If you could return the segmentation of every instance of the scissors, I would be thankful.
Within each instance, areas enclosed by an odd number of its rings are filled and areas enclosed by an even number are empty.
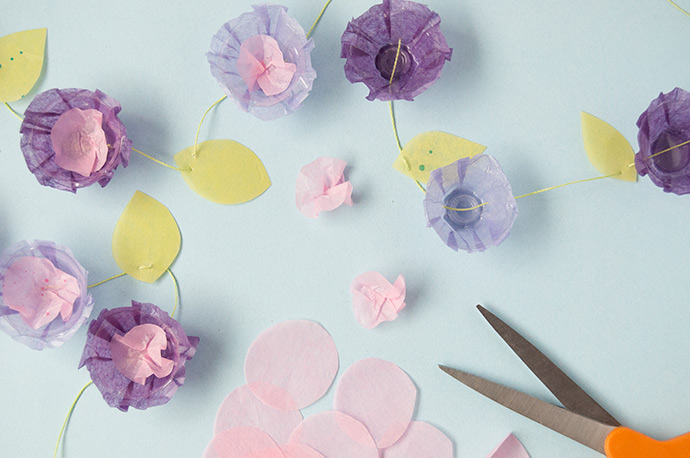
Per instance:
[[[493,328],[529,368],[556,397],[563,404],[564,408],[551,404],[518,391],[465,372],[440,365],[440,369],[469,387],[492,400],[534,421],[599,452],[610,458],[690,458],[690,432],[666,441],[657,441],[645,435],[623,426],[560,369],[527,340],[497,317],[478,304],[478,309]]]

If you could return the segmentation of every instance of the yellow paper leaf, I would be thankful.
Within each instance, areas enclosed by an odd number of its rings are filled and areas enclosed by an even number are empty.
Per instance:
[[[415,180],[424,183],[428,182],[431,171],[450,164],[462,158],[474,156],[483,152],[487,147],[457,136],[437,131],[428,131],[416,136],[406,144],[393,165],[395,169]]]
[[[112,241],[113,256],[119,267],[127,274],[141,281],[151,283],[157,280],[173,262],[179,252],[181,239],[178,226],[169,210],[162,203],[137,190],[116,224]]]
[[[634,152],[630,144],[620,132],[604,121],[585,112],[581,112],[582,132],[585,150],[592,165],[604,176],[621,173],[612,177],[621,180],[635,182],[637,178],[637,173],[634,164]]]
[[[176,154],[174,158],[178,168],[186,170],[181,172],[189,187],[202,197],[216,203],[225,204],[237,204],[249,201],[259,196],[272,184],[263,164],[256,154],[240,143],[230,140],[209,140],[197,145],[197,150],[195,155],[193,146],[187,148]]]
[[[21,99],[32,89],[40,76],[43,65],[47,29],[44,28],[14,33],[0,38],[0,102],[11,102]]]

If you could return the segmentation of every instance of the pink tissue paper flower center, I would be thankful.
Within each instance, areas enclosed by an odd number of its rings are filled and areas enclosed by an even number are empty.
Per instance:
[[[160,326],[149,324],[143,324],[134,327],[123,336],[115,334],[110,343],[111,357],[117,369],[126,377],[136,383],[144,385],[146,380],[151,374],[159,378],[168,376],[172,372],[174,361],[161,357],[161,351],[167,349],[167,340],[165,332]]]
[[[260,89],[268,96],[276,95],[285,91],[289,86],[296,69],[296,64],[285,62],[277,41],[268,35],[257,35],[247,39],[241,44],[239,57],[237,61],[237,69],[239,74],[248,87],[249,91]]]
[[[399,275],[395,282],[391,285],[379,272],[368,272],[356,277],[351,286],[351,291],[353,295],[353,307],[356,320],[364,327],[370,329],[385,321],[391,321],[396,319],[399,311],[403,309],[406,305],[404,301],[406,292],[405,281],[403,275]]]
[[[296,204],[300,212],[311,218],[317,218],[321,211],[330,211],[344,204],[352,207],[353,203],[351,196],[353,189],[352,184],[344,179],[344,173],[347,163],[339,159],[327,157],[321,157],[302,168],[298,176],[296,186]]]
[[[73,108],[60,116],[51,131],[51,141],[55,154],[55,162],[62,168],[79,174],[86,177],[101,169],[106,162],[108,149],[105,133],[102,127],[103,115],[100,111],[93,109],[82,110],[78,108]]]
[[[76,278],[55,267],[49,259],[35,257],[23,257],[16,260],[10,267],[5,275],[2,293],[5,304],[11,309],[17,311],[24,322],[35,330],[53,321],[59,314],[65,322],[71,317],[75,300],[80,296],[80,288]]]

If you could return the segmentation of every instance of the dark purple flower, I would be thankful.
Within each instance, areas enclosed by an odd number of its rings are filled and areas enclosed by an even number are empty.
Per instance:
[[[460,249],[470,252],[483,251],[490,247],[499,245],[507,236],[517,216],[518,211],[509,183],[496,159],[488,154],[480,154],[470,158],[463,158],[449,165],[432,171],[428,182],[424,206],[428,223],[448,246],[456,251]],[[457,209],[472,208],[485,203],[480,207],[468,211],[450,210]]]
[[[452,53],[440,29],[440,17],[426,6],[415,2],[404,0],[383,0],[383,3],[372,7],[362,15],[349,22],[341,40],[341,57],[346,58],[345,75],[351,83],[363,82],[369,88],[370,92],[366,99],[372,100],[377,99],[386,101],[402,99],[411,100],[431,86],[439,77],[445,61],[450,61]],[[398,57],[398,41],[401,43]],[[390,84],[391,74],[394,80]]]
[[[253,6],[254,12],[245,13],[223,25],[213,38],[210,51],[207,56],[213,76],[217,79],[226,94],[237,103],[240,108],[253,114],[263,120],[273,120],[295,111],[311,91],[316,74],[311,64],[310,54],[314,46],[313,41],[307,39],[304,31],[297,21],[287,15],[287,9],[280,5],[264,5]],[[257,36],[272,43],[277,43],[285,63],[294,64],[294,68],[290,65],[293,74],[286,89],[273,89],[268,96],[259,85],[249,86],[238,68],[238,64],[243,46],[248,40],[255,41]]]
[[[690,193],[690,143],[673,149],[673,147],[690,140],[690,93],[680,88],[676,88],[667,94],[661,93],[640,116],[637,122],[639,128],[638,139],[640,150],[635,156],[635,163],[638,173],[643,176],[649,174],[650,180],[665,191],[681,195]]]
[[[71,88],[69,89],[51,89],[37,95],[25,111],[25,117],[20,130],[22,134],[21,147],[28,167],[42,185],[73,192],[80,188],[92,185],[97,182],[103,187],[111,180],[114,170],[121,164],[126,167],[130,156],[132,142],[126,137],[126,129],[117,115],[122,109],[117,101],[98,90],[94,93],[88,90]],[[51,132],[60,117],[74,108],[82,110],[96,110],[102,114],[102,127],[107,143],[107,156],[102,166],[86,176],[59,166],[56,161],[56,155],[51,138]]]
[[[102,310],[98,318],[90,323],[85,346],[79,367],[86,366],[94,383],[101,392],[107,404],[126,412],[130,406],[141,410],[167,403],[185,380],[185,363],[194,356],[199,341],[198,337],[187,337],[180,324],[155,305],[132,301],[132,306]],[[130,380],[117,369],[111,355],[111,341],[115,335],[123,336],[134,327],[143,324],[152,324],[164,329],[167,341],[167,348],[161,352],[161,357],[173,362],[172,370],[169,375],[159,378],[154,375],[147,377],[143,385]]]
[[[23,343],[31,348],[39,350],[58,347],[71,338],[90,315],[93,308],[93,300],[91,295],[87,293],[87,273],[74,257],[70,250],[66,247],[57,245],[52,242],[35,240],[20,242],[10,247],[0,255],[0,329],[19,342]],[[8,306],[3,300],[2,291],[5,287],[5,278],[9,270],[20,258],[46,258],[54,267],[76,279],[80,293],[73,304],[71,314],[66,321],[57,316],[47,324],[35,329],[22,319],[19,313]]]

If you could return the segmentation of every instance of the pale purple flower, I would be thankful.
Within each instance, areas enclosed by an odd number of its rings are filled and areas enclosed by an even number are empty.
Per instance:
[[[167,403],[185,380],[185,363],[194,356],[199,341],[198,337],[187,337],[180,324],[155,305],[132,301],[132,306],[102,310],[98,318],[90,323],[85,346],[79,366],[86,366],[94,383],[99,389],[108,405],[126,411],[131,407],[143,409]],[[118,370],[111,356],[111,341],[115,335],[123,336],[134,327],[143,324],[151,324],[161,327],[165,333],[167,341],[167,348],[161,352],[161,357],[173,361],[173,368],[169,375],[159,378],[154,375],[149,376],[143,385],[130,380]]]
[[[273,120],[295,111],[311,91],[316,74],[311,64],[310,54],[314,46],[313,41],[307,38],[303,29],[296,20],[287,15],[287,10],[284,6],[262,4],[253,7],[253,12],[245,13],[223,25],[212,39],[210,51],[207,55],[212,75],[217,79],[227,96],[234,100],[243,111],[248,111],[263,120]],[[278,44],[285,63],[294,64],[294,73],[286,89],[276,94],[267,95],[261,87],[254,86],[250,89],[238,68],[243,43],[258,36],[266,36],[272,38]]]
[[[87,273],[74,257],[71,251],[66,247],[47,241],[21,241],[7,249],[0,255],[0,329],[19,342],[25,344],[31,348],[39,350],[58,347],[71,338],[90,315],[94,305],[92,297],[87,291]],[[56,268],[68,274],[77,280],[80,294],[74,302],[71,314],[65,322],[59,316],[47,324],[35,330],[21,318],[19,312],[13,310],[3,302],[2,288],[4,290],[4,278],[9,269],[19,258],[32,257],[44,258],[51,262]]]
[[[499,245],[507,236],[517,216],[518,211],[509,183],[496,159],[488,154],[480,154],[471,158],[463,158],[449,165],[432,171],[428,182],[424,204],[428,225],[432,227],[449,247],[455,250],[461,249],[469,252],[483,251],[492,246]],[[475,207],[485,203],[486,205],[466,211],[452,210],[448,208],[462,209]]]
[[[440,29],[440,17],[423,4],[405,0],[383,0],[382,4],[375,5],[359,17],[349,22],[341,40],[341,57],[346,58],[345,75],[351,83],[363,82],[369,89],[368,100],[412,100],[431,86],[439,77],[445,61],[450,61],[452,53]],[[400,52],[398,56],[398,44],[400,40]]]
[[[126,168],[130,156],[132,142],[127,138],[126,129],[117,116],[121,109],[119,102],[100,91],[93,92],[83,89],[51,89],[37,95],[26,109],[20,131],[22,135],[21,146],[28,168],[42,185],[73,192],[80,188],[92,185],[97,182],[103,187],[111,180],[114,170],[121,164]],[[107,143],[107,156],[101,168],[86,176],[63,168],[57,164],[51,138],[51,131],[61,115],[74,108],[84,110],[93,109],[102,113],[102,126]]]
[[[652,182],[667,192],[672,192],[679,195],[690,193],[690,143],[661,153],[670,148],[690,140],[690,93],[680,88],[676,88],[666,94],[661,93],[640,116],[637,122],[639,128],[638,139],[640,150],[635,156],[635,163],[638,173],[643,176],[648,174]]]

